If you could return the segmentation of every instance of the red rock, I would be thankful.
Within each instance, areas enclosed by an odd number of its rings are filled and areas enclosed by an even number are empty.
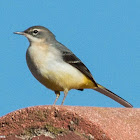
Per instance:
[[[84,107],[62,106],[37,106],[35,107],[31,107],[15,111],[4,116],[0,118],[0,136],[4,136],[10,140],[15,139],[27,138],[25,139],[31,138],[34,140],[50,140],[54,139],[57,140],[84,140],[88,139],[93,140],[91,139],[98,140],[138,140],[140,136],[140,109],[128,108],[110,108],[88,107]]]

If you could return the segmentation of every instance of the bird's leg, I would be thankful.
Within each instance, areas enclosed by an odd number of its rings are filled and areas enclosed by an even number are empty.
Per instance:
[[[60,91],[55,91],[56,97],[56,98],[53,105],[55,105],[60,95]]]
[[[68,93],[68,89],[65,89],[64,92],[64,97],[61,104],[62,106]]]

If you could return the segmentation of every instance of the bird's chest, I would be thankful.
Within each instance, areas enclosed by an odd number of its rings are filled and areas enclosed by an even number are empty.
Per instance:
[[[61,58],[59,53],[56,49],[47,47],[45,46],[46,47],[40,46],[30,46],[27,51],[26,56],[26,60],[29,68],[32,73],[39,81],[45,78],[45,79],[49,79],[53,74],[53,71],[58,68],[56,68],[59,61],[61,61],[60,58]]]
[[[29,47],[26,54],[26,58],[28,66],[30,70],[36,79],[44,85],[49,88],[56,91],[61,91],[66,88],[69,89],[78,89],[79,87],[79,85],[83,85],[84,79],[85,76],[75,68],[69,64],[63,61],[62,57],[59,51],[56,50],[58,49],[53,48],[41,49],[43,48],[39,47],[33,46]]]

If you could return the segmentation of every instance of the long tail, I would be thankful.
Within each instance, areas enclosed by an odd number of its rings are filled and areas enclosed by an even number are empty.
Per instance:
[[[104,87],[99,84],[96,85],[99,86],[95,89],[93,89],[109,97],[122,105],[126,107],[132,108],[133,106],[125,100],[114,93]]]

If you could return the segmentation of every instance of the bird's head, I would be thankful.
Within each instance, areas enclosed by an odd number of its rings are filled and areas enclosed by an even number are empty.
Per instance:
[[[53,33],[46,28],[42,26],[35,26],[31,27],[22,32],[14,32],[15,34],[24,35],[28,39],[30,43],[34,43],[39,42],[37,43],[45,41],[49,43],[50,43],[55,40],[55,37]]]

